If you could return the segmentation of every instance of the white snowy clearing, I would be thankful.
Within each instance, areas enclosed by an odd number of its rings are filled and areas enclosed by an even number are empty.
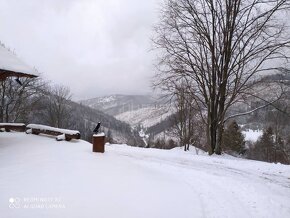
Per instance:
[[[83,141],[59,142],[48,136],[27,135],[23,133],[7,133],[1,132],[0,140],[0,217],[36,217],[62,217],[139,218],[177,218],[210,217],[290,217],[290,166],[239,159],[228,156],[214,156],[210,157],[204,154],[196,155],[194,149],[187,153],[178,148],[169,151],[153,149],[145,149],[120,145],[108,145],[104,154],[92,153],[92,144]]]
[[[263,132],[262,130],[255,130],[249,129],[245,131],[242,131],[243,135],[244,134],[246,142],[247,141],[249,141],[256,142],[259,138],[260,137],[262,136]]]

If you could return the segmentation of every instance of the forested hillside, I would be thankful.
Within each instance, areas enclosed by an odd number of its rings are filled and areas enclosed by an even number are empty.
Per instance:
[[[80,130],[82,138],[90,142],[93,132],[93,130],[99,121],[101,123],[102,129],[107,135],[108,141],[118,143],[126,143],[133,145],[143,146],[143,142],[137,133],[131,130],[130,126],[99,110],[93,109],[79,103],[72,101],[70,91],[68,88],[61,86],[51,85],[45,82],[41,79],[34,80],[30,79],[21,79],[21,85],[17,83],[14,79],[9,79],[1,82],[0,90],[2,106],[0,112],[0,122],[14,122],[35,123],[49,125],[55,127]]]

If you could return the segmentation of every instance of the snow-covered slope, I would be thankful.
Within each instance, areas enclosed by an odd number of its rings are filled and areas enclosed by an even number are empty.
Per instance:
[[[105,154],[91,153],[91,144],[83,141],[57,142],[52,138],[44,136],[27,135],[23,133],[0,133],[0,217],[77,217],[160,218],[164,217],[168,218],[217,217],[274,217],[285,218],[290,216],[290,166],[239,159],[227,156],[214,156],[210,157],[205,154],[196,155],[194,150],[188,153],[183,152],[182,149],[164,150],[137,148],[124,145],[107,145]]]
[[[147,95],[110,95],[112,96],[107,96],[81,101],[81,103],[95,109],[98,109],[104,112],[113,116],[117,119],[121,121],[125,122],[131,126],[133,130],[141,131],[140,135],[143,139],[146,145],[149,135],[151,134],[155,136],[160,133],[164,134],[168,129],[172,126],[170,122],[162,122],[167,118],[174,113],[174,109],[168,104],[168,99],[159,96]],[[153,127],[159,124],[159,126],[154,129],[158,129],[158,133],[151,132],[146,128]]]
[[[173,110],[166,106],[160,107],[156,107],[151,107],[143,108],[136,110],[132,111],[128,111],[124,113],[122,113],[114,117],[117,119],[127,123],[134,127],[135,126],[140,125],[144,127],[145,128],[152,126],[162,121],[173,113]]]
[[[96,109],[100,110],[106,113],[114,116],[128,111],[131,111],[142,108],[158,104],[161,102],[154,97],[150,95],[123,95],[117,94],[119,95],[114,95],[99,97],[91,99],[81,101],[81,103],[90,107]]]

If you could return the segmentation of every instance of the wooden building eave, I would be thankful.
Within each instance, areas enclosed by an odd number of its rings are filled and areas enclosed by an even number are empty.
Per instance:
[[[23,73],[17,72],[15,72],[7,70],[0,69],[0,81],[3,81],[7,79],[7,77],[20,77],[33,78],[37,77],[36,75]]]

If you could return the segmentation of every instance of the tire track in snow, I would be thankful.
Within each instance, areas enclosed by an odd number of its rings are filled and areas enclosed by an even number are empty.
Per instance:
[[[202,207],[202,214],[208,217],[233,217],[239,214],[238,217],[271,217],[266,211],[262,211],[259,206],[265,202],[269,205],[269,208],[279,207],[279,203],[275,205],[275,200],[271,200],[270,203],[266,195],[264,197],[263,193],[267,193],[269,190],[273,192],[277,190],[277,186],[281,186],[289,191],[288,187],[283,179],[282,183],[280,177],[276,175],[277,179],[270,179],[273,178],[272,174],[265,176],[262,171],[257,173],[257,172],[244,170],[231,167],[221,162],[217,164],[215,160],[211,163],[206,162],[195,159],[190,160],[174,159],[170,157],[151,155],[140,153],[136,154],[117,151],[118,155],[122,155],[130,159],[133,163],[138,164],[143,167],[150,168],[168,174],[172,177],[178,177],[181,184],[189,187],[199,200],[200,207]],[[213,161],[208,156],[208,161]],[[228,207],[230,201],[231,208]]]

